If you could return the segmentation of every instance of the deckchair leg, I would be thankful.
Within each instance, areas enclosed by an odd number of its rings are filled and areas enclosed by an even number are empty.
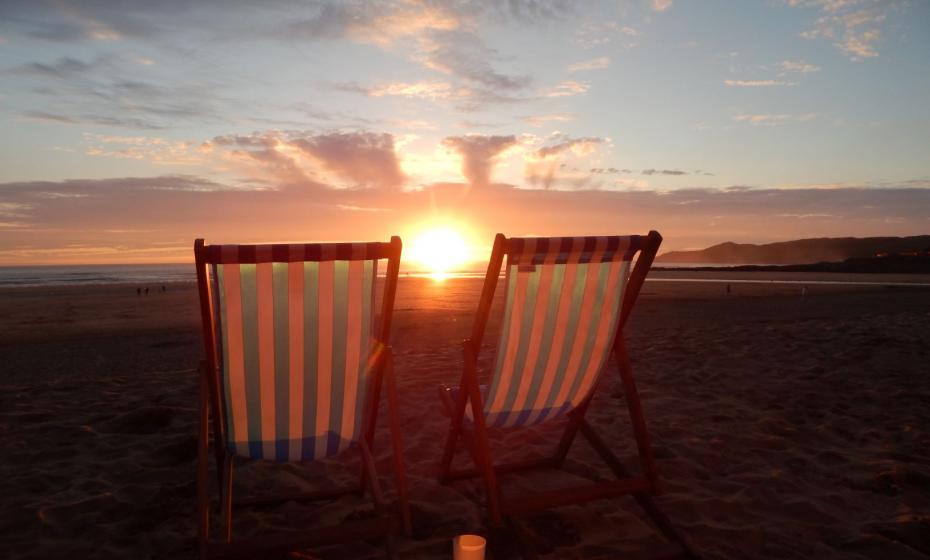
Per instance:
[[[223,482],[220,466],[223,462],[224,452],[224,447],[223,443],[224,439],[221,416],[218,397],[218,389],[211,392],[210,400],[211,409],[210,414],[213,421],[213,435],[218,478],[218,487],[221,493]],[[212,380],[207,379],[206,383],[212,383]]]
[[[447,484],[449,481],[449,477],[451,466],[454,456],[455,449],[458,439],[461,434],[461,418],[455,418],[454,410],[450,410],[450,423],[441,461],[440,465],[439,480],[440,484]],[[440,387],[440,399],[444,396],[444,388]],[[464,398],[464,394],[460,391],[460,398]],[[453,405],[453,409],[457,408],[457,405]]]
[[[482,432],[480,435],[476,433],[476,450],[479,460],[479,464],[483,471],[486,482],[488,497],[488,504],[490,520],[492,524],[499,525],[503,518],[500,503],[500,492],[490,454],[489,446],[486,432],[482,428]]]
[[[367,473],[365,478],[371,491],[376,513],[378,515],[384,515],[385,511],[383,494],[377,474],[369,444],[363,436],[359,446],[361,450],[363,467],[365,472]],[[395,554],[393,534],[393,529],[390,529],[385,537],[385,549],[387,558],[394,558]]]
[[[224,539],[226,543],[231,542],[232,536],[232,521],[233,501],[232,497],[233,491],[233,476],[234,472],[233,459],[232,454],[225,454],[222,468],[224,481],[222,495],[222,513],[224,520]]]
[[[487,497],[490,521],[494,525],[500,525],[503,519],[500,502],[501,496],[491,456],[489,442],[480,392],[475,373],[476,365],[476,356],[470,342],[465,347],[466,386],[473,415],[475,445],[474,445],[478,466],[483,472],[487,488]]]
[[[209,404],[207,392],[207,384],[205,376],[201,374],[201,395],[199,413],[198,454],[197,473],[198,499],[198,534],[199,556],[202,560],[206,555],[206,545],[209,539],[209,521],[210,517],[209,504],[208,472],[209,418]]]
[[[215,381],[209,377],[209,366],[205,360],[201,360],[199,368],[201,400],[202,414],[206,414],[206,420],[201,421],[208,425],[212,424],[212,428],[217,471],[218,492],[222,495],[223,483],[223,473],[221,467],[224,455],[222,441],[223,439],[218,400],[214,392],[210,387]],[[208,426],[206,439],[209,440],[209,428]]]
[[[625,399],[627,403],[634,434],[637,443],[639,455],[644,474],[651,483],[653,494],[658,493],[658,475],[654,460],[652,447],[646,425],[642,407],[632,374],[631,363],[622,336],[618,336],[615,345],[615,353],[622,382]]]
[[[395,373],[393,365],[393,355],[392,350],[388,348],[387,362],[386,366],[388,409],[389,420],[393,449],[395,478],[396,480],[401,517],[405,535],[412,535],[412,525],[409,504],[407,483],[403,455],[403,448]]]
[[[380,398],[383,378],[385,373],[387,361],[392,357],[390,348],[379,344],[378,348],[375,352],[374,363],[374,376],[369,396],[369,401],[366,406],[368,412],[366,425],[363,432],[373,453],[374,447],[375,435],[380,405]],[[367,470],[363,467],[361,471],[359,486],[360,494],[364,495],[365,489],[367,485]]]

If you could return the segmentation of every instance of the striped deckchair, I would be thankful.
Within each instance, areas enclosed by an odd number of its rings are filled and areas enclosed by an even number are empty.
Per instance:
[[[636,390],[622,332],[660,244],[661,236],[654,231],[644,236],[525,238],[507,238],[499,233],[496,237],[471,337],[464,342],[464,371],[458,386],[440,386],[440,398],[451,422],[440,470],[441,483],[480,476],[485,479],[490,522],[499,526],[503,518],[551,507],[628,494],[634,495],[678,551],[691,552],[650,497],[658,491],[658,478],[641,404]],[[504,498],[497,480],[499,474],[535,468],[560,467],[578,431],[591,443],[619,480]],[[610,355],[617,361],[643,473],[633,477],[584,418]],[[567,417],[567,426],[552,457],[497,465],[492,462],[488,429],[523,427]],[[505,306],[496,356],[488,385],[479,385],[476,365],[494,294],[506,256]],[[452,471],[451,466],[458,438],[462,437],[475,462],[475,469]]]
[[[201,366],[201,396],[198,479],[200,555],[265,556],[271,549],[292,550],[363,536],[389,536],[396,524],[387,512],[371,455],[382,382],[386,380],[396,482],[404,528],[410,529],[389,335],[401,252],[401,240],[394,236],[389,243],[351,243],[268,245],[205,245],[201,238],[194,245],[206,357]],[[352,448],[360,449],[362,468],[359,485],[309,493],[246,498],[232,503],[234,457],[282,462],[319,460]],[[231,515],[234,507],[329,498],[370,490],[378,517],[354,525],[262,537],[251,541],[232,541]],[[209,539],[208,444],[211,418],[225,527],[221,543]],[[379,329],[375,330],[378,260],[387,259]]]

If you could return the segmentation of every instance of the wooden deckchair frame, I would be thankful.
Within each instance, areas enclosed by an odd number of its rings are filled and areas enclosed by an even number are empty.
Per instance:
[[[668,519],[659,509],[652,498],[659,490],[658,474],[641,404],[632,374],[631,363],[621,334],[662,241],[661,235],[654,230],[640,239],[639,256],[626,285],[617,329],[611,352],[618,366],[643,473],[637,477],[631,474],[584,418],[595,391],[568,413],[568,422],[554,453],[549,457],[494,465],[492,458],[482,397],[477,372],[477,361],[504,259],[510,252],[510,240],[502,234],[496,235],[471,336],[463,342],[464,367],[457,394],[458,398],[454,401],[447,387],[440,387],[440,399],[450,418],[450,426],[440,466],[440,483],[447,484],[457,480],[482,477],[486,485],[489,520],[492,526],[498,526],[507,517],[554,507],[625,495],[633,495],[659,530],[676,547],[675,556],[697,557],[686,542],[675,530]],[[583,486],[536,493],[524,496],[504,498],[497,475],[542,468],[561,468],[574,439],[579,432],[588,441],[618,479]],[[457,443],[461,436],[476,468],[456,471],[451,468]],[[466,430],[465,413],[469,402],[472,410],[471,428]]]
[[[221,375],[218,360],[213,296],[209,286],[207,265],[223,262],[221,246],[207,246],[202,238],[195,241],[194,247],[205,355],[200,367],[200,391],[197,482],[198,490],[198,540],[200,557],[246,558],[342,542],[352,539],[387,536],[388,555],[393,555],[392,536],[397,530],[396,516],[387,512],[372,454],[382,384],[386,382],[389,422],[393,452],[393,466],[398,495],[399,515],[404,532],[410,534],[411,526],[398,411],[398,403],[390,334],[402,246],[401,238],[393,236],[388,243],[366,243],[366,259],[387,259],[388,263],[382,301],[380,331],[373,344],[371,390],[364,404],[364,421],[358,446],[361,452],[361,469],[359,484],[313,492],[254,497],[233,501],[233,456],[225,446],[225,399],[221,398]],[[297,532],[282,532],[232,543],[232,513],[235,508],[267,505],[289,501],[308,501],[334,498],[351,493],[363,494],[370,490],[377,516],[373,519]],[[274,246],[274,262],[340,260],[352,260],[351,244],[302,244],[298,259],[276,253],[282,246]],[[209,433],[212,426],[220,500],[220,512],[224,522],[222,543],[210,541],[209,454]],[[242,262],[249,262],[249,254],[254,258],[256,246],[240,246],[250,250]]]

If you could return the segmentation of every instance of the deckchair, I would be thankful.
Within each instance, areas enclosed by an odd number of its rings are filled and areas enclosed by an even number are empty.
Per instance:
[[[658,476],[641,404],[636,389],[622,332],[662,239],[657,231],[644,236],[521,238],[496,236],[471,336],[464,343],[464,370],[458,386],[440,386],[440,399],[451,421],[440,468],[440,482],[447,484],[458,479],[484,477],[491,526],[499,526],[504,518],[542,509],[599,499],[632,494],[681,556],[691,554],[686,542],[678,535],[650,497],[658,491]],[[561,467],[579,430],[618,479],[520,496],[503,496],[497,476],[528,469]],[[616,358],[642,471],[634,477],[584,418],[610,355]],[[489,429],[525,427],[562,418],[568,420],[553,456],[504,464],[493,463],[488,436]],[[506,297],[498,347],[488,386],[479,384],[477,364],[496,286],[506,256]],[[459,437],[463,439],[476,467],[453,472],[451,465]],[[640,253],[631,274],[632,259]]]
[[[201,556],[262,557],[268,554],[329,544],[356,538],[385,536],[388,548],[397,516],[387,512],[372,454],[382,381],[386,383],[394,470],[402,522],[409,533],[409,516],[392,356],[389,338],[402,244],[397,236],[385,243],[276,244],[272,245],[207,245],[199,238],[194,245],[205,353],[201,368],[198,492],[199,543]],[[252,497],[233,501],[234,457],[281,462],[319,460],[353,448],[360,450],[362,469],[358,484],[308,493]],[[352,492],[364,494],[368,489],[374,501],[376,515],[371,519],[341,526],[273,534],[254,539],[232,539],[232,511],[236,507],[333,498]],[[221,540],[211,540],[208,462],[209,432],[212,428],[220,492],[220,509],[224,524]],[[379,259],[387,259],[379,328],[376,332],[377,267]]]

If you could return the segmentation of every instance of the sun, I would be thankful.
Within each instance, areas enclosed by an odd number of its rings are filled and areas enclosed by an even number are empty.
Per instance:
[[[424,231],[415,237],[410,247],[405,253],[410,260],[429,273],[433,279],[442,280],[447,277],[448,273],[470,261],[470,250],[464,239],[456,230],[449,227],[436,227]]]

